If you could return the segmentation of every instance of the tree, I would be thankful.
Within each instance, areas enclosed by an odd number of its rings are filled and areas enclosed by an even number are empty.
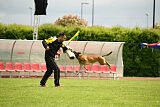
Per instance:
[[[61,20],[61,18],[58,18],[54,24],[59,25],[66,26],[70,25],[77,26],[87,26],[88,24],[86,20],[82,19],[78,16],[72,16],[70,13],[69,15],[63,16]]]
[[[160,23],[156,23],[155,25],[155,29],[156,29],[160,30]]]

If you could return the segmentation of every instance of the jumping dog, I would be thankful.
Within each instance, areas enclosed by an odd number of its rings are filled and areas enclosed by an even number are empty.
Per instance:
[[[99,62],[100,65],[108,65],[109,69],[110,68],[110,64],[106,61],[105,60],[104,56],[109,56],[112,52],[112,51],[109,53],[105,55],[101,56],[91,56],[91,57],[84,55],[80,52],[73,51],[73,52],[75,55],[78,61],[79,61],[80,67],[79,72],[81,69],[83,65],[84,67],[88,72],[88,69],[84,66],[87,65],[92,64],[96,62]],[[79,74],[78,72],[77,74]]]

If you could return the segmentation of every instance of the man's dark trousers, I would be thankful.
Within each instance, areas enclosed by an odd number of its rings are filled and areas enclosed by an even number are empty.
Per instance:
[[[40,83],[41,85],[45,85],[45,83],[46,83],[48,79],[51,75],[53,72],[54,69],[54,77],[55,81],[53,82],[55,82],[55,86],[59,86],[60,84],[59,85],[60,75],[60,70],[53,57],[49,57],[51,58],[45,58],[47,69],[47,70],[44,75]]]

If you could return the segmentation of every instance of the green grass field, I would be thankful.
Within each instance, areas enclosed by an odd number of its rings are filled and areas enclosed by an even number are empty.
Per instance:
[[[61,79],[61,83],[66,86],[64,87],[54,87],[53,80],[54,79],[49,79],[47,83],[48,87],[40,87],[39,84],[40,79],[32,79],[0,78],[0,107],[160,107],[160,81],[151,81],[129,80],[98,80],[76,79]]]

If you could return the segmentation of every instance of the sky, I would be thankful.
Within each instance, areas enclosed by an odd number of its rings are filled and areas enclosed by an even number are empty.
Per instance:
[[[94,25],[109,27],[118,26],[126,27],[131,28],[138,26],[142,28],[146,28],[147,26],[147,19],[146,12],[148,15],[148,26],[151,27],[153,23],[153,0],[94,0]],[[87,20],[88,21],[88,25],[91,26],[92,24],[92,0],[48,0],[47,13],[47,15],[40,16],[40,25],[47,23],[54,23],[59,17],[61,18],[65,15],[71,14],[80,16],[81,14],[81,3],[88,3],[90,4],[83,5],[83,18]],[[31,21],[33,26],[34,14],[34,9],[35,5],[34,0],[0,0],[0,22],[4,24],[14,24],[31,25]],[[160,22],[160,0],[156,0],[156,22]],[[31,18],[31,10],[32,12],[32,21]],[[31,6],[32,10],[28,8]]]

